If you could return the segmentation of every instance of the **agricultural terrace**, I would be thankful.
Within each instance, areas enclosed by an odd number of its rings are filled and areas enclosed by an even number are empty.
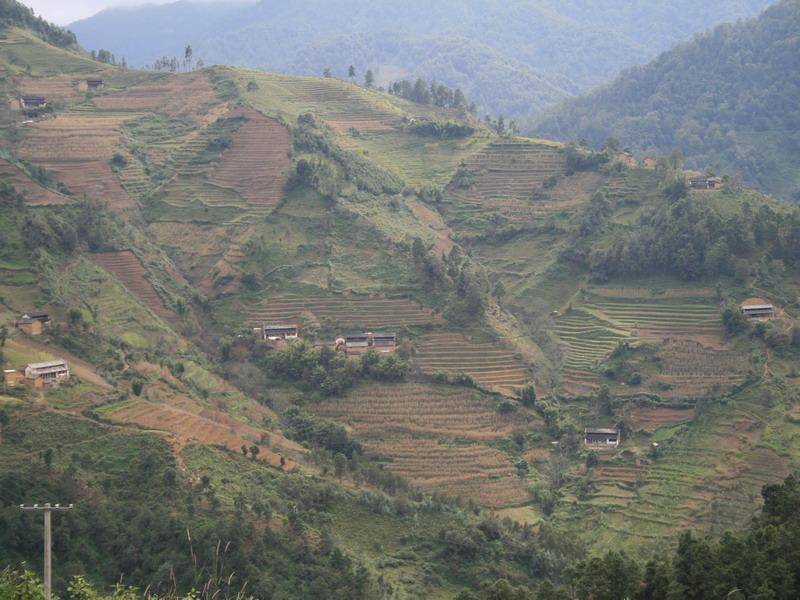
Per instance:
[[[389,458],[387,469],[423,489],[435,490],[450,495],[470,499],[483,506],[500,507],[522,504],[529,500],[524,481],[518,477],[517,470],[501,451],[480,444],[455,446],[444,445],[432,440],[401,436],[366,442],[365,446],[370,452]]]
[[[48,45],[33,33],[22,29],[10,27],[0,30],[0,63],[10,68],[12,72],[21,73],[37,77],[50,75],[55,76],[67,73],[87,73],[103,69],[105,65],[83,57],[75,53]]]
[[[475,135],[463,138],[445,139],[417,135],[401,131],[390,131],[386,132],[351,132],[335,138],[339,145],[350,150],[359,150],[367,154],[368,158],[376,164],[398,175],[409,185],[418,188],[435,187],[444,188],[448,183],[461,162],[478,153],[489,143],[490,137],[483,135]]]
[[[391,131],[400,126],[404,114],[382,94],[342,80],[306,77],[298,77],[250,71],[236,70],[239,87],[246,90],[245,97],[255,108],[271,116],[281,116],[293,121],[302,113],[311,112],[323,120],[336,131],[347,132],[352,129],[364,132]]]
[[[543,188],[544,183],[553,177],[564,176],[566,168],[566,157],[558,146],[532,142],[525,140],[506,140],[491,143],[464,161],[464,167],[448,187],[448,197],[452,200],[500,212],[509,219],[522,221],[538,213],[564,209],[571,204],[547,199],[537,200],[533,193]]]
[[[694,416],[694,408],[682,408],[663,406],[637,406],[630,411],[631,426],[634,431],[643,431],[652,432],[662,427],[668,427],[688,422],[692,420]]]
[[[165,305],[153,286],[147,278],[145,269],[138,257],[130,250],[116,252],[96,253],[88,256],[99,266],[116,277],[123,285],[157,315],[165,320],[175,316]]]
[[[443,437],[484,441],[506,437],[522,425],[512,416],[501,416],[496,409],[496,401],[473,389],[449,386],[433,386],[416,383],[405,383],[394,385],[370,385],[360,387],[343,398],[324,402],[313,406],[314,413],[343,422],[357,435],[382,436],[391,432],[433,435]]]
[[[25,128],[22,140],[17,144],[16,153],[21,158],[51,171],[55,178],[66,185],[73,195],[100,199],[116,210],[135,208],[136,203],[122,187],[109,162],[120,139],[120,127],[129,116],[111,113],[107,114],[77,110],[58,115],[58,117],[35,122]]]
[[[63,103],[67,104],[80,102],[83,98],[79,91],[79,83],[82,79],[74,75],[61,75],[55,77],[43,78],[22,77],[17,84],[20,95],[29,95],[44,96],[48,103]]]
[[[566,348],[564,366],[568,369],[579,371],[590,371],[616,348],[619,343],[629,339],[628,334],[607,319],[603,319],[586,309],[582,307],[570,309],[557,319],[555,329],[559,338],[564,344]]]
[[[668,339],[658,353],[662,366],[661,372],[656,378],[658,382],[669,385],[669,389],[663,392],[663,396],[692,396],[718,394],[742,382],[746,376],[748,368],[747,356],[732,349],[721,349],[706,347],[702,344],[690,339]]]
[[[206,71],[197,71],[186,74],[161,74],[153,75],[143,82],[128,86],[120,81],[120,88],[114,89],[113,83],[103,90],[94,93],[92,101],[97,110],[105,112],[130,112],[135,113],[157,111],[176,118],[187,118],[205,125],[215,119],[224,107],[220,106],[213,86]]]
[[[612,323],[615,327],[626,330],[634,337],[650,341],[660,341],[668,337],[693,339],[699,342],[717,346],[722,343],[721,335],[722,331],[719,305],[714,301],[707,298],[692,299],[688,297],[640,298],[632,298],[596,295],[589,290],[581,293],[582,301],[580,307]]]
[[[453,374],[464,373],[470,376],[481,386],[491,390],[513,396],[529,377],[527,367],[514,352],[500,347],[494,343],[478,342],[471,342],[461,333],[442,332],[428,335],[419,340],[415,362],[422,371],[429,374],[444,372]]]
[[[220,412],[206,409],[197,414],[183,409],[163,404],[157,404],[141,400],[123,402],[104,411],[104,416],[113,420],[128,423],[134,423],[142,427],[170,432],[177,438],[178,450],[187,444],[195,441],[205,444],[222,446],[238,453],[243,445],[249,447],[255,445],[259,447],[258,458],[276,466],[280,465],[280,454],[261,442],[262,430],[243,424]],[[290,469],[298,465],[294,460],[286,458],[285,468]]]
[[[761,502],[760,489],[765,484],[778,482],[789,472],[788,460],[764,443],[769,409],[758,400],[738,398],[735,406],[715,406],[706,413],[706,419],[683,426],[687,430],[678,433],[676,426],[664,426],[652,433],[649,439],[661,443],[665,453],[657,461],[636,463],[615,457],[603,461],[589,473],[593,491],[585,504],[580,505],[582,526],[591,531],[599,547],[607,549],[624,542],[629,547],[652,547],[688,528],[707,528],[719,534],[733,523],[746,521]],[[570,510],[564,505],[564,517]]]
[[[416,302],[406,298],[344,296],[312,297],[286,296],[265,299],[259,304],[245,310],[245,319],[248,324],[257,325],[265,323],[293,323],[301,326],[306,319],[344,328],[356,328],[360,327],[377,330],[442,322],[442,317]]]
[[[33,205],[44,205],[61,204],[70,202],[70,198],[55,192],[43,186],[34,180],[18,166],[6,160],[0,158],[0,180],[13,186],[17,191],[25,196],[26,204]]]
[[[247,202],[251,207],[273,208],[281,201],[283,190],[291,171],[291,161],[289,157],[291,150],[288,130],[275,120],[270,119],[251,109],[240,109],[232,112],[230,116],[244,116],[247,121],[233,133],[231,147],[223,153],[221,162],[210,174],[209,183],[222,187],[236,190]]]

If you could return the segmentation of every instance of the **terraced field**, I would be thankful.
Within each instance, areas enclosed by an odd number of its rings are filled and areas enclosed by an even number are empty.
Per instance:
[[[635,407],[630,411],[631,424],[634,431],[646,431],[651,432],[656,430],[661,427],[671,426],[691,421],[694,416],[694,408],[676,408],[665,406],[647,406],[645,407]]]
[[[568,208],[571,202],[539,200],[534,199],[534,192],[541,189],[544,183],[551,177],[564,175],[566,167],[565,156],[558,148],[526,141],[509,140],[501,142],[494,142],[464,161],[465,168],[472,174],[472,182],[469,188],[463,188],[453,183],[448,188],[448,196],[453,200],[499,211],[505,216],[513,220],[523,220],[535,214]],[[582,202],[584,198],[578,198],[575,202]]]
[[[206,72],[197,71],[192,73],[180,74],[162,74],[152,75],[147,81],[118,90],[107,89],[93,98],[93,105],[102,111],[127,112],[157,111],[176,117],[186,117],[203,122],[215,116],[209,114],[218,103],[215,92]]]
[[[236,421],[224,413],[205,409],[198,413],[169,405],[152,403],[144,400],[136,400],[124,403],[120,407],[105,412],[105,416],[113,420],[136,424],[142,427],[170,432],[176,436],[181,447],[193,441],[222,446],[238,453],[243,445],[249,447],[255,445],[259,447],[258,458],[276,466],[280,465],[281,454],[261,443],[261,430]],[[290,469],[296,466],[295,460],[286,459],[285,468]]]
[[[231,147],[223,153],[222,161],[211,173],[208,180],[211,184],[236,190],[246,201],[252,207],[274,208],[281,200],[284,188],[291,171],[291,162],[289,155],[291,150],[288,130],[275,120],[270,119],[251,109],[245,108],[233,112],[231,116],[243,116],[248,120],[233,134]]]
[[[366,442],[366,447],[369,451],[391,459],[386,468],[421,488],[436,491],[473,500],[479,504],[491,507],[503,507],[521,504],[529,500],[523,480],[517,476],[517,470],[502,452],[483,445],[449,446],[440,444],[433,440],[401,436]]]
[[[48,205],[69,203],[71,198],[55,192],[41,185],[30,178],[27,174],[14,164],[1,158],[0,159],[0,180],[14,186],[16,190],[25,196],[26,204],[33,205]]]
[[[39,121],[28,126],[22,139],[17,146],[16,151],[19,157],[51,171],[56,179],[62,182],[78,197],[86,196],[107,202],[113,209],[124,210],[136,207],[135,201],[121,186],[118,178],[111,168],[109,162],[120,139],[120,127],[127,117],[116,114],[104,114],[78,111],[62,114],[58,118]]]
[[[677,395],[682,396],[705,395],[722,392],[742,382],[746,376],[748,368],[747,356],[732,349],[718,349],[706,347],[694,340],[682,339],[668,340],[660,350],[658,355],[662,362],[662,370],[657,380],[669,385],[670,389],[664,392],[664,396]]]
[[[315,113],[321,116],[329,126],[338,131],[343,132],[353,129],[365,132],[392,131],[400,125],[401,115],[388,107],[381,109],[378,102],[365,96],[370,93],[350,83],[338,80],[300,77],[284,78],[277,77],[272,80],[302,103],[312,105]]]
[[[379,330],[390,328],[438,323],[443,321],[442,317],[412,300],[405,298],[343,296],[313,297],[285,296],[266,299],[258,305],[244,308],[244,319],[250,325],[259,325],[265,323],[291,323],[303,325],[304,316],[320,322],[324,322],[343,328],[362,328]]]
[[[136,296],[157,315],[162,318],[167,319],[174,317],[173,313],[166,307],[154,288],[146,277],[145,269],[136,255],[131,251],[125,251],[90,254],[90,258],[100,267],[116,276],[119,281],[132,293]]]
[[[61,76],[46,78],[35,78],[25,77],[20,79],[17,84],[21,95],[33,95],[44,96],[49,103],[70,103],[79,102],[82,98],[78,86],[81,79],[73,75],[59,75]]]
[[[721,343],[721,327],[720,310],[716,303],[707,300],[694,302],[689,300],[677,301],[654,299],[631,299],[607,296],[603,297],[587,294],[582,307],[603,316],[616,326],[628,330],[632,336],[645,340],[660,341],[667,337],[677,337],[693,339],[702,342]]]
[[[481,386],[490,390],[513,396],[529,377],[526,365],[510,351],[492,343],[477,343],[469,341],[462,333],[443,332],[430,334],[419,341],[415,362],[423,372],[431,374],[438,372],[465,373],[469,375]]]
[[[607,320],[603,320],[588,310],[582,308],[574,308],[558,318],[556,322],[556,332],[559,338],[566,346],[566,358],[564,362],[565,368],[577,372],[586,372],[590,371],[622,342],[630,338],[625,331]]]
[[[761,485],[780,481],[788,472],[788,460],[762,443],[764,406],[739,398],[737,408],[717,407],[707,414],[704,424],[691,424],[687,432],[662,444],[664,456],[654,461],[635,463],[616,459],[600,463],[590,474],[595,491],[588,502],[602,512],[589,517],[583,526],[591,529],[594,521],[602,530],[601,546],[609,547],[620,542],[642,547],[659,544],[667,537],[673,538],[677,532],[690,528],[708,528],[715,533],[720,533],[732,524],[746,521],[759,503]],[[650,409],[641,423],[647,428],[674,421],[683,422],[688,416],[687,412],[668,414],[668,409]]]
[[[345,423],[356,435],[381,436],[391,432],[431,435],[442,437],[483,441],[506,437],[522,425],[511,417],[500,415],[496,409],[496,401],[474,390],[445,386],[432,386],[416,383],[405,383],[396,385],[372,385],[361,387],[344,398],[316,404],[313,409],[315,413]]]

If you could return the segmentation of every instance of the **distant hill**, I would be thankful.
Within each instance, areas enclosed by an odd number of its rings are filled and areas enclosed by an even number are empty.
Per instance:
[[[800,115],[797,100],[800,95],[800,1],[784,0],[755,19],[718,27],[664,54],[645,67],[631,69],[608,87],[570,102],[539,122],[535,129],[541,134],[564,139],[584,139],[597,147],[611,135],[637,150],[654,153],[664,153],[678,147],[691,165],[701,168],[707,166],[741,174],[745,182],[775,194],[800,200]]]
[[[709,0],[700,4],[684,0],[658,4],[646,0],[602,2],[595,0],[520,0],[501,3],[446,0],[434,3],[413,0],[403,3],[371,2],[363,0],[307,0],[292,3],[263,0],[255,4],[194,4],[189,2],[108,10],[70,25],[86,48],[108,48],[135,66],[150,64],[163,55],[181,55],[187,43],[205,63],[230,64],[304,75],[319,75],[328,66],[335,76],[346,77],[348,65],[354,64],[360,80],[368,67],[376,71],[379,85],[402,76],[439,80],[452,87],[460,87],[482,110],[515,118],[612,79],[625,67],[641,64],[680,41],[715,24],[757,14],[772,2],[768,0]]]
[[[44,40],[56,46],[63,47],[71,47],[76,45],[75,35],[71,32],[63,29],[46,21],[40,17],[35,16],[32,10],[16,0],[0,0],[0,28],[11,26],[20,26],[34,31]]]

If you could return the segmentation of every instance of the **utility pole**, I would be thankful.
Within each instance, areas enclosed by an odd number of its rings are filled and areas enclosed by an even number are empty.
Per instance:
[[[73,508],[73,504],[62,506],[58,504],[53,505],[46,503],[41,506],[37,504],[30,506],[20,505],[20,509],[26,511],[44,511],[44,588],[45,600],[50,600],[52,590],[51,567],[52,538],[51,527],[51,512],[69,510]]]

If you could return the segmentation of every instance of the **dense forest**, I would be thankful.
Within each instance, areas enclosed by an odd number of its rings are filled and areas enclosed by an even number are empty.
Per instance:
[[[183,3],[110,10],[71,25],[86,48],[109,48],[135,66],[148,64],[165,54],[180,56],[188,43],[206,64],[225,63],[300,74],[319,75],[328,67],[334,76],[347,78],[349,65],[355,65],[359,78],[371,68],[381,86],[399,77],[433,79],[462,90],[483,112],[518,117],[615,77],[625,67],[642,63],[693,33],[722,22],[756,14],[770,4],[770,0],[707,1],[700,5],[684,0],[668,3],[653,3],[646,0],[605,2],[593,0],[520,0],[504,3],[467,3],[451,0],[433,4],[417,0],[401,4],[347,0],[284,3],[264,0],[253,5]]]
[[[797,101],[800,96],[800,55],[796,34],[800,26],[800,4],[795,0],[784,0],[756,19],[720,26],[664,54],[646,67],[631,69],[610,86],[568,103],[539,122],[535,127],[539,134],[566,139],[584,139],[597,147],[612,135],[639,152],[667,153],[676,148],[683,152],[690,166],[701,168],[708,166],[741,175],[745,182],[784,197],[800,200],[800,178],[797,158],[800,154],[800,112]]]

